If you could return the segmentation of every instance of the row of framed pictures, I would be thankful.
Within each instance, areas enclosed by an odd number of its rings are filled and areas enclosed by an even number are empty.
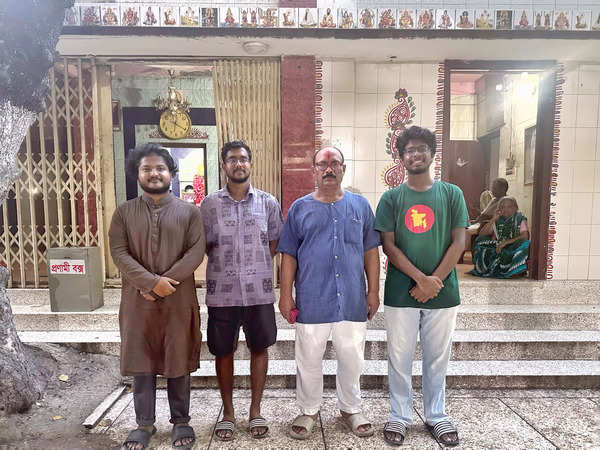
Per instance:
[[[224,7],[205,7],[191,4],[185,6],[104,3],[100,4],[81,4],[67,9],[65,16],[65,26],[76,26],[211,27],[283,28],[374,29],[447,29],[520,30],[557,30],[600,31],[600,10],[536,10],[530,9],[508,10],[474,9],[405,9],[383,8],[379,9],[365,8],[359,10],[342,8],[336,10],[329,8]]]

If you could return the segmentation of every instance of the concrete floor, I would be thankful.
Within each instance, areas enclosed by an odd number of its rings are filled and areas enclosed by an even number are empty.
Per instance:
[[[462,449],[545,449],[562,448],[569,449],[600,449],[600,390],[447,390],[447,412],[458,429]],[[249,390],[236,390],[234,402],[237,419],[234,441],[222,442],[211,436],[215,425],[221,414],[221,402],[218,390],[192,390],[191,423],[197,435],[196,449],[318,449],[370,449],[389,448],[382,438],[382,427],[388,419],[389,403],[387,392],[376,390],[363,391],[363,411],[376,427],[374,437],[360,439],[347,432],[340,422],[334,391],[325,391],[320,417],[309,439],[304,441],[292,440],[287,434],[288,425],[299,412],[295,403],[295,391],[287,389],[266,390],[262,406],[264,417],[270,422],[270,436],[261,440],[252,439],[248,431],[248,411],[250,400]],[[106,414],[100,424],[93,429],[92,433],[107,433],[115,440],[122,441],[136,424],[131,392],[122,396]],[[440,448],[424,427],[421,393],[415,393],[413,425],[409,429],[403,448],[434,449]],[[150,449],[171,449],[167,393],[160,389],[157,395],[157,433],[151,441]]]

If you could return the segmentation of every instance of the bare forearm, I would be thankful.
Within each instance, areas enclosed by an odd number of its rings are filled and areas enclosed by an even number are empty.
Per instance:
[[[379,287],[380,265],[379,252],[378,247],[369,250],[365,253],[364,258],[365,274],[366,272],[368,291],[370,293],[379,293]]]
[[[282,297],[288,298],[292,297],[292,289],[297,269],[297,260],[289,254],[284,253],[282,254],[281,273],[281,284],[280,293]]]
[[[456,228],[452,230],[452,242],[438,266],[434,271],[432,275],[436,276],[442,280],[446,278],[455,267],[461,255],[465,249],[466,231],[464,228]]]

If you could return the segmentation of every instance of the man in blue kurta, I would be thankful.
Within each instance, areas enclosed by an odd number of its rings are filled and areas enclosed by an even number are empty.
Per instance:
[[[277,250],[282,253],[280,311],[289,322],[293,322],[293,309],[298,308],[296,328],[295,354],[297,367],[297,398],[302,414],[295,419],[289,431],[291,436],[298,439],[306,439],[312,430],[322,399],[323,383],[322,360],[330,334],[337,358],[337,375],[336,384],[339,408],[344,422],[357,436],[371,436],[374,430],[369,421],[360,412],[360,377],[363,367],[367,317],[371,319],[379,307],[379,252],[380,238],[374,228],[374,215],[366,198],[343,190],[341,184],[346,168],[343,155],[338,148],[329,147],[316,152],[313,158],[313,172],[317,186],[316,191],[295,201],[290,208]],[[296,295],[295,301],[291,290],[295,283]],[[365,289],[365,271],[369,289]]]

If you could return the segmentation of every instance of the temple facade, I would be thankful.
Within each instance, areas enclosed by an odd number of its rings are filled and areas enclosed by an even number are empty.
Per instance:
[[[437,132],[437,153],[432,169],[435,177],[461,186],[472,219],[479,215],[481,195],[495,178],[505,178],[532,230],[528,276],[535,279],[600,280],[600,8],[580,2],[577,9],[569,2],[528,1],[504,10],[501,2],[466,1],[460,10],[451,1],[421,1],[413,10],[383,2],[279,0],[255,3],[141,2],[78,3],[65,14],[65,26],[57,48],[62,58],[49,75],[51,87],[46,109],[31,128],[19,154],[21,174],[0,214],[0,261],[12,270],[12,287],[47,286],[47,248],[67,246],[99,246],[104,253],[103,270],[108,284],[119,275],[107,251],[107,228],[116,205],[138,195],[137,181],[126,175],[124,162],[131,148],[150,141],[168,147],[181,168],[172,191],[185,200],[196,203],[223,184],[218,152],[224,141],[244,139],[254,151],[253,184],[279,198],[285,213],[295,199],[313,190],[312,154],[323,145],[335,145],[344,152],[347,168],[343,187],[366,196],[374,210],[381,194],[406,180],[395,146],[395,136],[414,124]],[[160,118],[171,107],[190,121],[171,126]]]

